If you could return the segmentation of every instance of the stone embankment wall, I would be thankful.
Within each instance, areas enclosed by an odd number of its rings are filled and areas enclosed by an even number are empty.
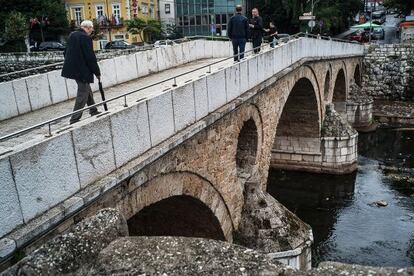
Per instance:
[[[363,78],[365,87],[369,94],[376,99],[403,100],[414,99],[414,44],[389,44],[387,45],[372,45],[367,48],[367,53],[364,60],[364,66],[365,68]]]

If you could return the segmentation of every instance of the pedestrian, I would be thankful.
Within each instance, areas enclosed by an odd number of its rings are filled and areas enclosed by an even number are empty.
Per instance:
[[[234,59],[237,63],[239,60],[244,58],[245,47],[249,34],[249,26],[248,19],[242,15],[242,6],[237,4],[236,9],[236,14],[230,18],[227,29],[228,37],[232,40]]]
[[[263,29],[267,32],[268,36],[268,41],[271,47],[274,48],[277,43],[277,35],[278,33],[276,28],[272,21],[269,24],[269,28],[267,29]]]
[[[74,111],[84,108],[86,103],[89,107],[90,106],[95,104],[90,84],[94,82],[94,74],[100,82],[101,75],[95,54],[93,50],[93,45],[91,37],[90,37],[93,31],[93,25],[92,21],[86,20],[81,23],[81,27],[79,30],[72,32],[69,36],[64,54],[64,63],[62,71],[62,75],[63,77],[75,80],[78,86],[77,95],[73,111]],[[70,120],[70,124],[78,122],[82,116],[82,111],[73,115]],[[91,117],[100,113],[95,106],[89,110]]]
[[[259,9],[255,8],[252,11],[252,17],[249,24],[252,41],[253,43],[254,53],[256,53],[260,52],[260,47],[262,42],[263,30],[263,21],[261,17],[260,18],[258,10]]]

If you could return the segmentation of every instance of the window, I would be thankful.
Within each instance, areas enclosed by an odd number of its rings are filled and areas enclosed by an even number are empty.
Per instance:
[[[171,9],[170,4],[165,4],[165,14],[170,14],[171,13]]]
[[[82,9],[81,7],[77,7],[75,8],[74,9],[74,13],[75,21],[77,25],[80,25],[82,21]]]
[[[119,20],[121,16],[120,13],[120,4],[112,4],[112,13],[115,18]]]
[[[99,19],[102,15],[103,17],[104,13],[103,6],[101,5],[96,5],[96,18]]]
[[[142,3],[141,8],[142,14],[148,14],[148,4],[146,3]]]
[[[154,18],[155,16],[155,8],[154,4],[151,4],[150,7],[150,16]]]

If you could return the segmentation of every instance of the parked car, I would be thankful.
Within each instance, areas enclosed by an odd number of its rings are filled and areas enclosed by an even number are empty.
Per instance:
[[[372,38],[378,40],[382,40],[384,39],[385,33],[383,28],[377,28],[379,29],[374,29],[372,33]]]
[[[136,46],[131,44],[123,40],[117,40],[115,41],[109,42],[105,45],[105,49],[130,49],[138,47]]]
[[[363,30],[360,30],[356,32],[355,33],[350,35],[349,38],[350,41],[356,41],[362,43],[368,42],[369,40],[369,34],[368,32]]]
[[[38,48],[38,51],[61,51],[65,50],[66,47],[61,43],[56,41],[47,41],[45,42],[41,42]]]
[[[155,48],[162,48],[172,46],[178,44],[171,40],[159,40],[155,42],[154,45]]]

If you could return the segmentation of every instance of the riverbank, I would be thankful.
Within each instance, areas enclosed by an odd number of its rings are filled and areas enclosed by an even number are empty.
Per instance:
[[[414,102],[400,101],[387,101],[375,100],[374,105],[373,115],[374,119],[381,123],[387,123],[396,124],[394,123],[403,124],[414,124]]]

